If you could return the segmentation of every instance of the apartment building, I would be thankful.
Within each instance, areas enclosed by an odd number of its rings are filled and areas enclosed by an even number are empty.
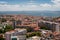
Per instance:
[[[26,40],[26,35],[25,35],[27,31],[25,30],[27,29],[16,29],[5,33],[5,39],[8,40]]]
[[[44,25],[50,30],[54,32],[57,31],[55,32],[60,32],[60,24],[58,23],[47,21],[39,21],[39,26],[40,24]]]

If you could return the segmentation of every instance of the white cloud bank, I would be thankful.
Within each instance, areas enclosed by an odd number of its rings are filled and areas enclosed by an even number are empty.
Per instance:
[[[0,2],[0,11],[42,11],[47,10],[54,11],[59,10],[60,12],[60,0],[52,0],[50,1],[54,4],[48,4],[48,3],[37,5],[31,2],[32,3],[28,3],[25,5],[26,4],[18,5],[20,4],[11,5],[6,2]],[[3,3],[5,4],[2,4]]]

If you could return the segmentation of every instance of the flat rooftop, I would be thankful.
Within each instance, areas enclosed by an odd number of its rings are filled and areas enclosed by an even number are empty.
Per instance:
[[[21,32],[27,29],[23,29],[17,28],[16,29],[6,32],[6,34],[11,34],[17,32]]]

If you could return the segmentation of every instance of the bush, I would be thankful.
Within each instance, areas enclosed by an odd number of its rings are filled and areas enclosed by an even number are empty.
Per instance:
[[[34,36],[41,36],[41,33],[39,32],[34,32],[30,34],[26,34],[27,39],[28,38]]]

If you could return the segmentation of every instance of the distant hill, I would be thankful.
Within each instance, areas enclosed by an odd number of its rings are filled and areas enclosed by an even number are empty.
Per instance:
[[[17,15],[22,14],[27,15],[38,16],[60,16],[60,11],[0,11],[0,15],[7,15],[5,14],[9,15],[13,15],[16,14]]]

